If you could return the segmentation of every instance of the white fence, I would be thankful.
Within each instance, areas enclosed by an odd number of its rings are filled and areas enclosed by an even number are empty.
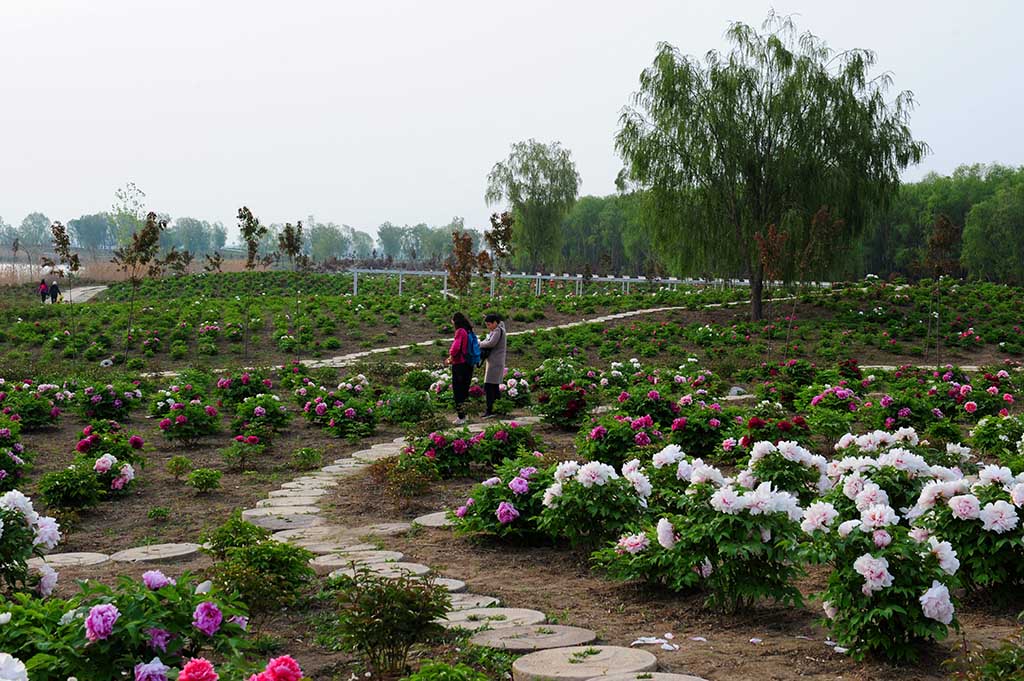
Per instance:
[[[669,277],[665,278],[599,276],[586,277],[580,274],[509,273],[503,272],[499,275],[492,271],[487,276],[490,282],[490,296],[495,297],[497,280],[529,280],[534,282],[534,293],[539,296],[543,288],[543,282],[553,281],[566,282],[574,282],[576,295],[583,295],[586,284],[597,283],[621,285],[622,292],[628,294],[632,286],[641,285],[655,285],[675,290],[679,285],[690,286],[708,286],[718,288],[741,287],[750,287],[749,279],[698,279]],[[398,277],[398,294],[403,295],[405,277],[438,277],[443,279],[442,293],[449,294],[447,271],[418,270],[350,269],[353,279],[352,295],[358,295],[359,275],[382,275]],[[819,288],[831,288],[831,282],[804,282],[804,286]],[[774,286],[781,286],[784,282],[769,282]]]

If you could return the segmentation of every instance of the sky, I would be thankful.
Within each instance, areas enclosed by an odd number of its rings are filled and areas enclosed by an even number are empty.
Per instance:
[[[469,228],[484,228],[494,207],[484,203],[486,174],[519,140],[560,141],[571,153],[582,179],[581,194],[610,195],[622,163],[612,145],[619,117],[661,40],[695,56],[728,46],[723,35],[731,20],[759,26],[769,10],[794,15],[799,29],[813,32],[837,50],[859,47],[876,51],[879,68],[892,74],[895,89],[913,91],[918,104],[910,123],[915,136],[931,145],[931,154],[904,177],[914,181],[930,171],[948,173],[962,163],[991,162],[1024,166],[1024,97],[1017,48],[1024,4],[1016,0],[757,1],[521,0],[510,2],[428,0],[273,0],[0,0],[0,217],[15,226],[32,210],[62,221],[111,208],[116,188],[132,180],[145,192],[148,210],[223,222],[234,234],[237,208],[247,204],[266,224],[310,217],[372,231],[381,223],[442,225],[461,215]]]

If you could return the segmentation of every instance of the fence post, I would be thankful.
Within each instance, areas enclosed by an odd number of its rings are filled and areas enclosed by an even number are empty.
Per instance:
[[[535,287],[535,295],[539,297],[541,293],[541,274],[537,272]]]
[[[354,270],[353,273],[353,297],[358,296],[358,272]]]

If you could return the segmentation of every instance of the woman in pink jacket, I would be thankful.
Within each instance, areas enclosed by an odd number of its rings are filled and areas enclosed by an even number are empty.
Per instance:
[[[454,338],[449,350],[445,363],[451,366],[452,372],[452,386],[457,417],[454,423],[460,425],[466,423],[465,403],[468,398],[469,389],[474,369],[467,359],[469,344],[469,333],[473,332],[473,328],[464,314],[456,311],[451,320],[455,330]]]

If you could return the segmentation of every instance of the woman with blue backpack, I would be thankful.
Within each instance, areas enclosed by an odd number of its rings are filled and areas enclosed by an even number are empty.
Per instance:
[[[462,425],[466,423],[466,416],[465,405],[468,396],[474,368],[481,362],[481,356],[479,342],[468,319],[460,312],[455,312],[451,320],[455,330],[454,338],[449,350],[445,363],[451,366],[452,372],[452,386],[457,417],[454,425]]]

